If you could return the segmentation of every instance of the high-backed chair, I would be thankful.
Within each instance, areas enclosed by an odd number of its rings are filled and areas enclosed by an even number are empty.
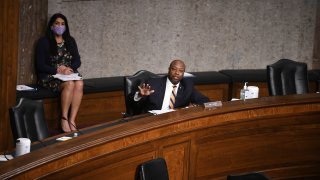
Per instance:
[[[309,91],[308,82],[308,77],[307,64],[287,59],[281,59],[275,63],[267,66],[267,77],[269,94],[274,96],[278,95],[301,94],[310,92]]]
[[[164,159],[162,158],[157,158],[143,163],[139,168],[139,172],[140,180],[169,180],[169,177],[166,163]]]
[[[258,172],[251,172],[253,173],[240,174],[234,175],[236,174],[232,175],[228,175],[227,177],[227,180],[269,180],[269,178],[262,173]]]
[[[138,86],[144,83],[149,79],[152,78],[156,78],[160,76],[145,70],[140,70],[132,76],[128,76],[124,77],[124,92],[126,108],[126,114],[124,115],[129,116],[136,115],[142,113],[139,107],[135,104],[134,105],[133,99],[134,93],[138,90]]]
[[[36,141],[41,140],[48,137],[49,133],[47,123],[45,119],[44,112],[43,104],[42,100],[33,100],[24,98],[20,98],[19,103],[14,107],[10,108],[9,112],[10,114],[10,119],[11,127],[14,139],[15,140],[18,138],[29,138],[32,142]]]

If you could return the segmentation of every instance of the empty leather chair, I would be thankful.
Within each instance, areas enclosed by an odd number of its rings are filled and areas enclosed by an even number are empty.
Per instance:
[[[250,173],[243,174],[233,175],[229,175],[227,176],[227,180],[269,180],[269,178],[262,173],[258,172],[254,172]]]
[[[19,138],[29,138],[32,142],[41,140],[48,137],[49,133],[47,123],[45,119],[44,112],[43,104],[42,100],[32,100],[24,98],[21,98],[18,104],[14,107],[10,108],[9,112],[10,114],[10,119],[11,127],[14,139],[15,140]]]
[[[133,97],[135,92],[138,91],[138,86],[144,83],[150,78],[156,78],[160,76],[145,70],[140,70],[132,76],[128,76],[124,77],[124,92],[126,108],[126,112],[125,114],[126,116],[130,116],[140,114],[142,113],[141,109],[133,102]]]
[[[308,81],[308,77],[307,64],[287,59],[281,59],[275,63],[267,66],[267,77],[269,94],[273,96],[278,95],[301,94],[307,93],[309,92]]]
[[[169,180],[169,177],[166,163],[164,159],[162,158],[158,158],[146,162],[142,164],[141,165],[139,169],[139,175],[141,180]]]

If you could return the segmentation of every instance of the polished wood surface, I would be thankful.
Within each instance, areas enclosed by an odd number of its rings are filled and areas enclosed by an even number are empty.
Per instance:
[[[0,69],[0,130],[0,151],[3,151],[11,147],[12,147],[12,138],[9,120],[9,113],[8,109],[14,105],[16,100],[16,93],[15,93],[17,78],[18,51],[19,47],[18,41],[19,35],[18,33],[19,29],[19,0],[1,0],[0,5]]]
[[[122,118],[125,111],[125,104],[124,95],[123,91],[111,91],[113,92],[108,92],[94,93],[84,94],[80,107],[78,115],[76,120],[77,126],[81,127],[85,127],[97,124],[111,121],[117,119]],[[44,100],[44,107],[46,119],[48,123],[49,129],[55,130],[59,129],[60,124],[59,123],[60,107],[58,98],[49,98]]]
[[[229,89],[229,85],[226,83],[223,83],[219,84],[210,84],[200,85],[196,85],[195,88],[204,95],[208,97],[211,101],[226,101],[230,98],[228,97]]]
[[[269,96],[268,87],[268,86],[267,82],[248,82],[248,86],[255,86],[259,87],[259,97],[264,97]],[[240,92],[244,85],[244,83],[233,83],[232,87],[230,88],[232,92],[232,96],[228,98],[240,98]],[[317,86],[319,85],[317,83],[313,81],[309,81],[309,91],[310,93],[314,93],[318,91],[319,91]]]
[[[269,96],[268,87],[267,82],[248,82],[247,86],[255,86],[259,87],[259,97],[264,97]],[[240,98],[240,92],[242,88],[243,90],[244,83],[233,83],[231,90],[232,88],[232,97],[231,95],[230,99],[233,98]]]
[[[219,108],[207,109],[201,106],[182,109],[169,113],[132,119],[123,119],[119,124],[94,131],[65,142],[60,142],[40,149],[0,165],[0,179],[12,178],[16,179],[39,178],[49,179],[66,178],[81,179],[85,178],[106,179],[134,179],[138,165],[155,157],[164,157],[167,161],[170,179],[225,179],[228,174],[240,173],[254,171],[261,171],[272,178],[285,178],[308,179],[320,178],[320,120],[320,94],[265,97],[243,101],[223,102],[223,106]]]
[[[122,90],[117,91],[94,93],[84,94],[80,107],[79,112],[77,118],[77,125],[80,127],[85,127],[101,123],[108,122],[118,119],[123,117],[123,113],[126,112],[125,106],[125,102],[124,93]],[[44,106],[46,119],[48,123],[49,129],[54,130],[51,132],[56,132],[59,128],[59,121],[60,109],[59,102],[58,98],[49,98],[44,100]],[[211,85],[198,85],[194,88],[196,88],[202,93],[208,97],[213,101],[228,101],[228,92],[229,88],[228,84],[213,84]]]

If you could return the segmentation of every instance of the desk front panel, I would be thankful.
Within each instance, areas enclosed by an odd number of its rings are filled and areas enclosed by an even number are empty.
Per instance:
[[[170,113],[154,116],[149,116],[133,120],[127,119],[128,122],[95,131],[65,142],[55,144],[26,155],[19,157],[0,166],[0,178],[35,178],[42,177],[48,179],[65,178],[84,179],[82,178],[134,179],[137,174],[137,167],[143,162],[158,157],[164,157],[167,161],[170,179],[225,179],[228,174],[241,173],[251,171],[261,171],[272,178],[320,178],[320,172],[320,140],[320,94],[315,94],[280,97],[268,97],[243,101],[224,102],[222,108],[212,109],[205,109],[201,106],[180,110]]]

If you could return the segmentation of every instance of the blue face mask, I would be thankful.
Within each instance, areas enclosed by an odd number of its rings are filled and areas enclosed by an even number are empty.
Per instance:
[[[52,26],[51,29],[56,35],[61,35],[65,32],[66,28],[66,26],[64,25],[60,26]]]

